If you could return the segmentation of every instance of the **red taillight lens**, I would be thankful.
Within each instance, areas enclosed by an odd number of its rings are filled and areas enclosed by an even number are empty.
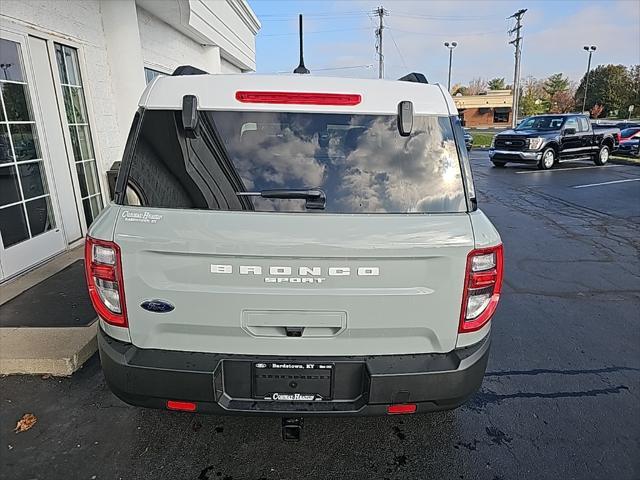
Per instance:
[[[197,404],[193,402],[178,401],[168,400],[166,404],[167,409],[179,411],[185,411],[192,412],[197,410]]]
[[[483,327],[491,318],[496,310],[500,295],[503,276],[503,246],[499,245],[495,247],[473,250],[468,254],[459,329],[459,333],[466,333],[476,331]]]
[[[415,413],[417,409],[417,404],[394,404],[388,406],[387,411],[388,414],[408,414]]]
[[[119,246],[113,242],[86,237],[85,246],[85,266],[87,282],[90,298],[94,308],[98,314],[106,323],[120,327],[127,327],[128,325],[125,302],[120,250]]]
[[[244,103],[286,104],[317,105],[352,106],[358,105],[361,101],[361,95],[357,94],[316,93],[306,92],[289,92],[267,91],[237,91],[235,96],[238,101]]]

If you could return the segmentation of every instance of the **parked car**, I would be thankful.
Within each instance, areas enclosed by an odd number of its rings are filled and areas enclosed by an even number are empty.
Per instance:
[[[471,150],[473,146],[473,136],[469,133],[467,129],[464,129],[464,140],[467,151]]]
[[[627,156],[640,157],[640,134],[636,134],[636,135],[620,143],[617,152],[617,154],[623,155]]]
[[[603,165],[608,162],[610,154],[618,145],[619,129],[615,127],[600,127],[594,130],[590,121],[586,116],[574,114],[560,114],[556,115],[539,115],[526,118],[513,130],[508,130],[497,134],[493,139],[489,155],[491,160],[496,167],[504,167],[508,162],[536,164],[540,169],[550,169],[559,162],[567,160],[592,160],[597,165]]]
[[[487,363],[492,319],[499,299],[503,273],[501,237],[477,205],[461,124],[450,112],[452,98],[440,86],[405,82],[304,76],[214,75],[165,76],[153,80],[142,96],[116,182],[115,199],[92,224],[86,242],[86,272],[91,300],[99,316],[98,348],[107,384],[124,402],[145,407],[224,414],[331,415],[397,414],[456,408],[480,387]],[[135,185],[136,201],[130,201],[129,185]]]
[[[640,126],[638,127],[632,127],[621,130],[620,135],[620,142],[622,142],[632,139],[630,138],[635,138],[640,137]]]

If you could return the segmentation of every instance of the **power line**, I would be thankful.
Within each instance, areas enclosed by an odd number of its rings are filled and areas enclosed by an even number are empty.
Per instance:
[[[392,31],[390,29],[390,32],[391,38],[394,44],[399,55],[403,65],[405,69],[409,69],[408,68],[403,55],[396,41]]]
[[[522,18],[527,9],[521,9],[508,18],[516,18],[516,26],[508,31],[509,35],[516,33],[516,38],[508,43],[515,45],[515,55],[514,78],[513,86],[512,127],[515,128],[517,124],[518,111],[519,107],[519,91],[520,73],[521,47],[523,38],[521,34],[522,24]]]
[[[477,21],[480,19],[495,19],[495,15],[477,16],[443,16],[427,15],[423,15],[412,13],[398,12],[394,10],[390,12],[394,16],[417,19],[431,20],[464,21]]]
[[[312,17],[313,22],[328,21],[334,21],[342,19],[355,19],[363,17],[367,13],[355,14],[336,15],[317,17]],[[264,22],[291,22],[295,20],[293,17],[283,17],[281,18],[260,18],[261,23]]]
[[[313,72],[324,71],[334,71],[338,70],[357,69],[361,68],[364,69],[370,69],[374,67],[374,64],[364,64],[362,65],[358,65],[338,67],[316,68],[314,68]],[[275,72],[273,73],[280,74],[290,73],[290,70],[284,70]]]
[[[304,16],[309,18],[320,17],[341,17],[347,15],[366,15],[369,13],[366,11],[348,11],[344,12],[339,12],[331,13],[333,12],[317,13],[305,13]],[[261,19],[265,18],[270,19],[276,18],[285,19],[294,19],[298,17],[298,14],[260,14],[256,15]]]
[[[403,33],[419,35],[440,37],[453,36],[461,37],[462,36],[479,36],[496,33],[504,33],[504,30],[495,30],[479,32],[471,32],[453,33],[451,32],[441,33],[419,32],[403,30],[391,26],[387,26],[386,28],[393,31]]]
[[[351,31],[356,31],[369,30],[369,27],[362,27],[360,28],[346,28],[336,29],[320,30],[305,32],[305,35],[311,34],[326,33],[340,32]],[[288,33],[265,34],[259,35],[262,37],[272,37],[287,36],[298,35],[298,32],[292,32]]]

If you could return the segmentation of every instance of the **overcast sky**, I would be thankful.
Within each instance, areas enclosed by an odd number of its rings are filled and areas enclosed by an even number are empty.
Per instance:
[[[430,81],[447,84],[448,52],[442,43],[446,41],[457,41],[458,45],[453,54],[452,84],[459,83],[467,84],[474,77],[504,77],[509,84],[513,78],[514,47],[509,42],[508,29],[513,26],[513,19],[505,19],[520,8],[528,8],[523,20],[523,37],[522,77],[532,76],[542,78],[561,71],[574,80],[579,80],[586,70],[587,53],[582,50],[583,45],[596,45],[598,49],[593,58],[593,64],[640,64],[640,0],[562,1],[547,0],[499,1],[468,0],[378,1],[294,1],[248,0],[263,25],[257,37],[257,71],[261,73],[290,72],[298,63],[297,13],[305,14],[305,62],[311,73],[359,77],[377,77],[374,29],[378,19],[370,13],[380,4],[390,12],[385,21],[383,43],[387,78],[397,78],[409,71],[424,72]],[[339,70],[322,70],[339,67],[358,67]]]

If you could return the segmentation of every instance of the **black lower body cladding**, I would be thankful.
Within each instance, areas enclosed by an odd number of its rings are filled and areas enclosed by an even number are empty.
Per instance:
[[[417,404],[417,413],[457,408],[479,389],[484,375],[489,354],[490,338],[486,337],[475,345],[443,354],[420,354],[349,357],[270,357],[141,349],[131,344],[115,340],[99,330],[98,343],[102,367],[109,387],[120,399],[132,405],[155,408],[165,408],[168,400],[186,401],[197,403],[196,411],[206,413],[244,415],[369,415],[386,414],[388,405],[408,403]],[[326,399],[311,401],[268,400],[255,390],[269,387],[257,386],[255,367],[274,363],[289,365],[330,365],[330,395]],[[316,375],[301,378],[320,378]]]

